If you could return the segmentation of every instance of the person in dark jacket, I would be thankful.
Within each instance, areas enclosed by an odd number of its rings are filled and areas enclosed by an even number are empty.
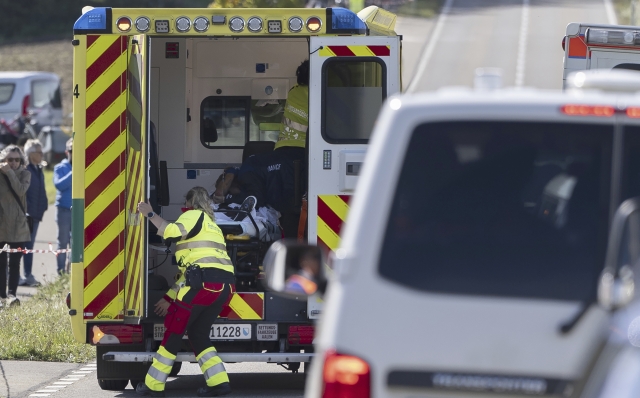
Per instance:
[[[27,192],[27,211],[32,219],[31,241],[27,243],[26,248],[30,250],[33,249],[36,235],[39,225],[48,206],[48,199],[46,193],[44,175],[42,168],[43,153],[41,141],[35,139],[30,139],[25,143],[24,150],[28,160],[27,170],[31,173],[31,183]],[[32,273],[33,254],[28,253],[23,255],[23,270],[24,278],[20,278],[19,286],[37,286],[41,284],[35,279]]]

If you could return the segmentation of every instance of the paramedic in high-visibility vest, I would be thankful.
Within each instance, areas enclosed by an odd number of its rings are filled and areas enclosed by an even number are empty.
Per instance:
[[[276,150],[283,148],[303,148],[302,155],[306,146],[306,138],[309,122],[309,61],[305,59],[298,67],[296,71],[297,83],[289,92],[287,98],[284,109],[283,119],[281,125],[278,140],[275,145]]]
[[[154,357],[144,382],[140,382],[136,387],[136,392],[141,395],[164,397],[165,384],[182,343],[182,339],[186,331],[206,382],[206,387],[202,387],[197,390],[197,396],[208,397],[227,395],[231,392],[228,375],[222,362],[209,338],[212,321],[217,318],[235,290],[234,267],[227,253],[223,234],[215,222],[215,218],[207,190],[202,187],[194,187],[187,194],[184,212],[175,223],[169,223],[153,212],[152,207],[147,203],[142,202],[138,204],[138,212],[147,217],[158,229],[158,235],[162,236],[166,242],[176,242],[175,255],[182,275],[164,297],[155,304],[155,314],[165,317],[164,325],[166,329],[161,345]]]

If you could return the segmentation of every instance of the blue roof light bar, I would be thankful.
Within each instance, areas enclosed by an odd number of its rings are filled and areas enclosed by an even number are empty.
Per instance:
[[[98,7],[90,10],[81,15],[75,23],[73,29],[75,34],[104,33],[112,33],[112,10],[108,7]]]
[[[361,20],[356,13],[348,9],[337,7],[327,8],[327,19],[326,17],[327,25],[327,33],[346,34],[368,34],[368,29],[364,21]]]

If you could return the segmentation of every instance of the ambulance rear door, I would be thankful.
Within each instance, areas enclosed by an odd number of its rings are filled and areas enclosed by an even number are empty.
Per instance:
[[[396,36],[340,36],[336,37],[310,37],[310,69],[308,154],[309,160],[308,199],[308,239],[310,243],[315,243],[328,252],[336,250],[340,242],[339,236],[349,208],[349,202],[355,188],[373,127],[381,106],[386,97],[400,91],[400,38]],[[320,313],[321,302],[313,297],[309,301],[308,316],[316,319]]]

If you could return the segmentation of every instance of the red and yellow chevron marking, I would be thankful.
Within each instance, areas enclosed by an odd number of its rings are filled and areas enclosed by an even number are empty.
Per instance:
[[[318,195],[317,237],[317,241],[318,246],[322,247],[329,251],[334,251],[338,248],[340,241],[340,232],[347,215],[349,208],[349,203],[351,196],[347,195]]]
[[[146,148],[144,136],[141,132],[141,127],[144,123],[143,102],[142,94],[144,90],[143,85],[144,81],[141,50],[145,49],[144,42],[144,36],[129,37],[129,55],[127,76],[128,80],[127,121],[127,150],[126,184],[125,188],[126,206],[125,218],[126,226],[125,234],[126,238],[125,251],[126,255],[125,270],[126,277],[125,286],[125,314],[129,316],[141,316],[143,312],[142,307],[142,280],[141,276],[144,262],[144,240],[146,223],[141,222],[141,216],[137,212],[137,203],[145,200],[145,186],[143,166],[146,162],[146,152],[141,149]]]
[[[338,56],[340,57],[357,56],[373,57],[390,56],[390,46],[382,45],[373,45],[369,46],[365,45],[333,45],[329,46],[325,46],[319,50],[319,55],[325,57],[331,57]]]
[[[125,209],[126,145],[127,37],[112,35],[88,35],[87,39],[86,70],[86,112],[84,185],[85,189],[84,250],[84,319],[123,319],[125,274],[124,266],[125,232],[123,217]]]
[[[232,297],[227,307],[224,307],[219,317],[231,320],[260,320],[264,319],[264,293],[233,293]]]

